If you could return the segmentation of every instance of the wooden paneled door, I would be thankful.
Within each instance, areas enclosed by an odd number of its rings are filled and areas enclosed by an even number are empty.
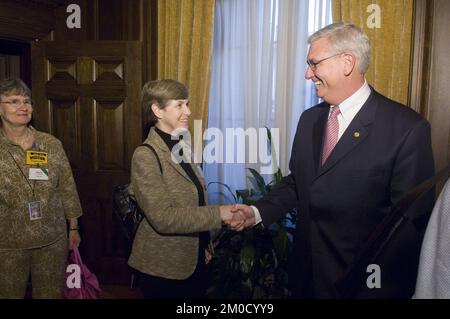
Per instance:
[[[141,75],[141,42],[131,41],[100,41],[64,42],[42,41],[32,44],[32,86],[34,105],[33,123],[37,129],[50,133],[62,141],[73,170],[84,213],[80,221],[82,238],[81,253],[84,261],[97,276],[102,284],[118,284],[129,283],[130,275],[126,262],[128,246],[111,212],[111,197],[113,185],[129,182],[130,161],[134,150],[142,141],[142,114],[140,105]]]

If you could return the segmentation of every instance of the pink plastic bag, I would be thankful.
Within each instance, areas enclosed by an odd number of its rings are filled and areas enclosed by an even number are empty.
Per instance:
[[[65,278],[64,299],[97,299],[99,294],[101,290],[97,278],[83,263],[81,257],[79,253],[78,248],[75,247],[69,254],[68,265],[66,269]]]

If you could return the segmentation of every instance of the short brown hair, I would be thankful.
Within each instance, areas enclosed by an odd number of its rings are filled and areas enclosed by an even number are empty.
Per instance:
[[[142,98],[141,98],[144,115],[146,116],[148,122],[156,123],[158,119],[151,109],[151,104],[156,104],[160,109],[164,109],[166,107],[169,100],[189,99],[189,93],[187,87],[183,84],[175,80],[169,79],[164,79],[162,80],[158,80],[147,82],[144,86],[142,90]]]

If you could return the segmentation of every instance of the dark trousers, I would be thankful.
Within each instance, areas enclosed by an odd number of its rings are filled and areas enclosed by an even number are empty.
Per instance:
[[[153,276],[151,275],[138,272],[138,285],[145,299],[202,299],[206,297],[206,290],[210,283],[208,269],[205,263],[205,249],[209,239],[209,233],[205,232],[200,233],[199,252],[197,263],[197,266],[193,274],[185,280],[176,280]]]
[[[206,272],[204,269],[200,270],[198,266],[196,270],[189,278],[182,280],[175,280],[158,277],[142,273],[138,273],[138,285],[145,299],[200,299],[205,298],[205,294],[208,282]]]

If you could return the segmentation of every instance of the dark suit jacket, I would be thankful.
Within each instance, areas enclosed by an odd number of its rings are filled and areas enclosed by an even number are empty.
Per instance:
[[[324,132],[329,110],[329,104],[323,103],[303,112],[297,128],[290,161],[291,174],[275,187],[270,194],[256,204],[264,224],[268,225],[280,218],[289,208],[298,207],[299,213],[294,241],[294,253],[291,259],[290,280],[295,297],[318,298],[341,298],[335,284],[342,276],[374,229],[391,210],[394,203],[415,186],[434,174],[434,167],[429,124],[414,111],[379,94],[372,89],[371,95],[348,127],[323,167],[320,165]],[[418,262],[423,233],[433,205],[434,193],[430,191],[419,199],[412,207],[413,218],[400,227],[377,262],[381,269],[381,288],[369,289],[364,281],[354,298],[410,298],[414,291]]]

